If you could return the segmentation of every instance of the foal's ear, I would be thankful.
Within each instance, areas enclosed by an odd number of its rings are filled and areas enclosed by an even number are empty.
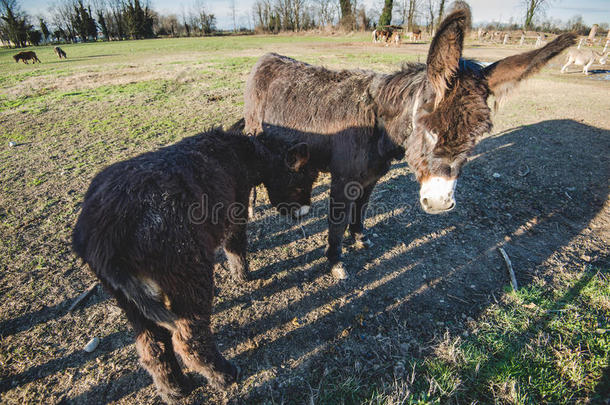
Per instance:
[[[483,69],[490,90],[496,98],[496,108],[501,99],[522,80],[537,72],[551,59],[567,48],[575,44],[577,36],[573,33],[567,33],[561,35],[553,41],[541,48],[528,52],[508,57],[492,64]]]
[[[435,108],[439,104],[444,97],[447,90],[452,84],[455,75],[459,67],[459,61],[462,54],[465,32],[468,28],[470,20],[470,13],[468,9],[464,8],[460,8],[447,16],[440,25],[436,34],[431,43],[427,59],[427,77],[434,89],[436,94],[435,103]]]
[[[308,145],[305,143],[299,143],[288,150],[285,157],[285,163],[287,167],[294,171],[299,171],[301,167],[307,163],[310,157]]]

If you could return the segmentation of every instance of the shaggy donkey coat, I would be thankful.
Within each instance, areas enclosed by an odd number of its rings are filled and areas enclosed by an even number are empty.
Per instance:
[[[158,392],[166,402],[172,402],[187,392],[188,385],[176,357],[177,352],[188,367],[203,374],[213,386],[223,388],[237,379],[239,371],[219,353],[210,328],[214,290],[213,266],[217,247],[224,246],[233,277],[240,281],[248,279],[246,226],[248,196],[251,188],[261,182],[265,184],[272,204],[294,203],[293,210],[302,203],[308,204],[314,180],[307,169],[308,150],[304,143],[289,148],[281,141],[248,137],[242,134],[212,130],[183,140],[171,146],[111,165],[95,176],[85,196],[82,210],[73,233],[73,250],[86,262],[124,311],[136,334],[136,345],[142,364],[152,376]]]
[[[363,233],[363,217],[372,191],[379,178],[386,173],[392,160],[405,156],[420,185],[420,203],[427,213],[438,213],[450,210],[455,204],[453,191],[462,166],[478,138],[492,127],[487,99],[492,94],[499,99],[520,81],[541,69],[546,62],[574,43],[575,34],[563,34],[543,48],[506,58],[484,68],[476,63],[461,59],[465,32],[470,20],[469,10],[461,9],[450,14],[441,24],[431,44],[426,64],[409,63],[395,73],[385,74],[362,70],[333,71],[274,54],[266,54],[255,65],[246,84],[244,113],[246,123],[245,132],[255,134],[264,131],[277,137],[309,143],[313,165],[323,170],[330,171],[332,175],[327,256],[336,277],[343,278],[347,276],[340,260],[343,235],[348,225],[355,240],[366,246],[368,242]]]

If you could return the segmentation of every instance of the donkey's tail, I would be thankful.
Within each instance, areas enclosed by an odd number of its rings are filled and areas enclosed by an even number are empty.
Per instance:
[[[177,320],[178,316],[166,307],[164,301],[165,295],[159,285],[153,279],[143,279],[127,273],[122,279],[120,283],[114,283],[110,280],[112,287],[119,290],[131,301],[132,301],[142,314],[147,318],[159,324],[170,326]]]

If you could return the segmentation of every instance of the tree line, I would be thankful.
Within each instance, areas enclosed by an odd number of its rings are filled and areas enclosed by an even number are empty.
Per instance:
[[[382,10],[375,7],[366,9],[364,4],[356,0],[256,0],[252,10],[256,30],[265,32],[298,31],[312,28],[335,27],[340,27],[346,30],[365,30],[374,28],[378,26],[387,26],[393,23],[411,30],[422,25],[433,29],[433,25],[437,24],[443,14],[445,0],[385,0]],[[431,10],[429,14],[423,12],[424,5]],[[432,14],[432,19],[427,18]]]
[[[202,36],[216,32],[216,16],[207,10],[202,0],[193,0],[187,11],[184,7],[182,13],[161,15],[150,6],[149,0],[58,0],[50,5],[48,16],[34,19],[22,10],[18,0],[0,0],[0,41],[5,45],[20,47],[48,42],[83,42],[101,40],[118,40],[152,38],[159,36]],[[347,30],[368,30],[393,24],[402,26],[410,32],[418,28],[432,33],[441,21],[450,3],[445,0],[383,0],[382,6],[366,9],[362,0],[256,0],[247,16],[249,27],[241,27],[241,30],[275,33],[286,31],[299,31],[332,27]],[[550,0],[522,0],[523,24],[512,22],[507,24],[493,23],[486,24],[486,29],[525,29],[555,32],[570,30],[586,34],[589,28],[582,22],[582,17],[576,16],[564,24],[560,20],[542,19],[543,14]],[[234,30],[238,31],[237,21],[236,0],[229,0]],[[599,24],[602,30],[607,29],[607,24]]]
[[[142,39],[155,37],[160,30],[155,28],[155,24],[158,17],[157,13],[151,8],[147,2],[143,3],[139,0],[95,0],[86,3],[82,0],[65,0],[52,4],[49,8],[49,21],[42,17],[38,17],[35,23],[27,13],[23,12],[17,0],[0,0],[0,39],[3,43],[16,47],[23,47],[28,43],[34,45],[49,41],[62,42],[82,42],[95,41],[99,39],[108,40]]]

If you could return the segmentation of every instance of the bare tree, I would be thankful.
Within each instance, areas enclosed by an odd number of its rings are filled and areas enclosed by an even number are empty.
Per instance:
[[[439,26],[444,16],[445,0],[439,0],[439,4],[437,21],[436,26],[437,27]]]
[[[324,26],[332,25],[335,20],[337,13],[337,8],[336,8],[333,0],[315,0],[315,4],[314,7],[318,22],[319,25]]]
[[[533,26],[534,19],[542,14],[545,10],[552,2],[552,0],[522,0],[522,4],[526,9],[524,27],[526,29],[531,29]]]
[[[436,1],[434,0],[428,0],[428,9],[427,24],[429,32],[432,33],[434,32],[435,10],[436,6]]]
[[[419,0],[401,0],[397,5],[397,11],[401,18],[401,24],[409,31],[413,30],[416,17],[417,9]]]
[[[233,31],[236,32],[237,32],[236,14],[237,14],[236,9],[236,1],[234,0],[230,0],[230,7],[233,24]]]
[[[253,6],[253,13],[255,21],[255,26],[264,31],[267,31],[271,25],[272,9],[271,5],[270,0],[257,0]]]
[[[292,0],[292,10],[294,17],[294,29],[299,32],[303,27],[303,20],[305,19],[306,5],[306,0]]]
[[[76,38],[76,30],[75,26],[76,18],[74,8],[75,3],[71,0],[64,0],[51,4],[49,9],[53,24],[60,33],[65,41],[70,42],[74,42]]]
[[[179,25],[177,16],[174,14],[170,14],[168,15],[159,15],[158,20],[157,18],[156,23],[155,32],[159,35],[167,35],[175,38],[178,34],[178,27]]]
[[[216,28],[216,19],[214,14],[208,12],[204,2],[201,0],[195,0],[187,16],[183,16],[183,20],[189,21],[185,23],[188,27],[189,32],[195,32],[199,35],[204,35],[212,33]]]

